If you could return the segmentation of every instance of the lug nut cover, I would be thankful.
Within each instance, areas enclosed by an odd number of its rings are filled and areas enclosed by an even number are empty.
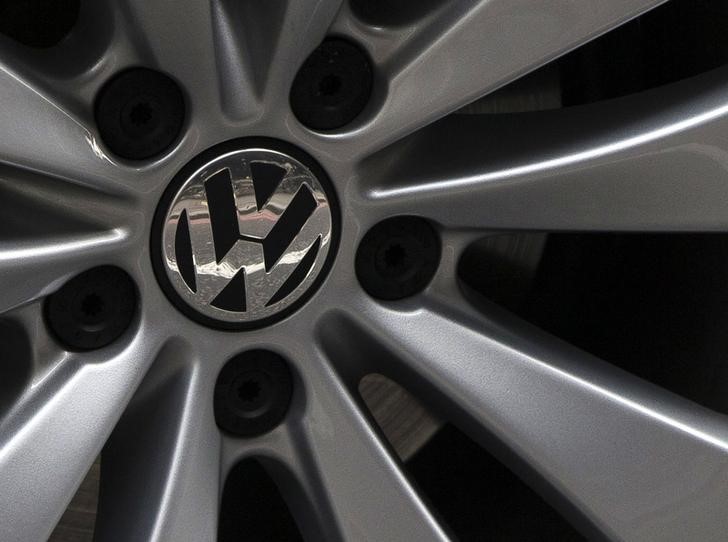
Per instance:
[[[367,56],[359,47],[348,41],[337,38],[329,38],[322,43],[308,58],[298,72],[292,86],[290,96],[291,107],[295,115],[302,124],[314,130],[333,130],[347,125],[359,115],[369,101],[373,78],[371,65]]]
[[[285,361],[282,357],[272,352],[263,350],[254,350],[239,355],[228,361],[218,376],[214,394],[214,408],[216,421],[219,427],[230,434],[247,437],[263,434],[278,425],[287,412],[291,399],[293,386],[291,374]]]
[[[385,300],[399,300],[413,295],[424,289],[431,280],[439,264],[441,250],[439,238],[433,227],[426,220],[416,217],[401,216],[385,220],[374,226],[364,237],[359,246],[356,258],[356,271],[358,279],[363,288],[373,297]]]
[[[74,277],[46,300],[45,311],[47,325],[59,341],[70,350],[79,351],[98,349],[114,342],[130,325],[136,310],[137,294],[135,286],[128,274],[121,269],[111,266],[103,266],[90,269]]]
[[[177,84],[169,77],[159,72],[145,68],[133,68],[120,73],[113,78],[102,88],[96,101],[95,116],[101,138],[111,151],[118,156],[132,160],[145,160],[161,154],[171,146],[180,134],[185,119],[185,104],[183,95]]]

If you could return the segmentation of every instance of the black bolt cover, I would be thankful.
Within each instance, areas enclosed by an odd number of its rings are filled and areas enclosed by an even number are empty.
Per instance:
[[[362,49],[350,42],[339,38],[327,38],[317,49],[313,51],[297,73],[290,92],[290,104],[295,115],[302,124],[314,130],[332,130],[345,126],[361,113],[369,100],[372,88],[372,69],[368,58]]]
[[[79,18],[80,0],[6,0],[0,2],[0,33],[5,35],[27,46],[44,49],[55,46],[71,33]]]
[[[219,427],[230,434],[247,437],[263,434],[278,425],[287,412],[291,399],[293,386],[291,374],[285,361],[282,357],[272,352],[263,350],[253,350],[241,354],[228,361],[218,376],[214,394],[214,409],[216,421]]]
[[[169,77],[159,72],[145,68],[133,68],[121,72],[104,85],[97,98],[95,108],[95,116],[101,138],[111,151],[121,157],[133,160],[144,160],[160,154],[170,147],[178,137],[183,126],[185,115],[185,103],[183,95],[177,84]]]
[[[137,302],[137,293],[135,285],[127,273],[117,267],[101,266],[86,271],[72,278],[57,291],[47,298],[45,305],[45,313],[47,325],[59,341],[70,350],[84,351],[102,348],[115,341],[130,325],[135,313]]]
[[[387,219],[374,226],[364,237],[359,246],[356,258],[356,271],[358,279],[363,288],[373,297],[385,300],[394,300],[406,298],[423,290],[431,280],[439,264],[441,250],[439,238],[433,227],[426,220],[416,217],[400,216]]]

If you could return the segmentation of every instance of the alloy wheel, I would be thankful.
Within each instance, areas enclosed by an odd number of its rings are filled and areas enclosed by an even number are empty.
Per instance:
[[[643,381],[554,338],[480,298],[458,284],[456,266],[474,239],[502,230],[716,232],[728,226],[726,169],[727,72],[725,69],[632,97],[521,118],[454,117],[446,115],[663,2],[661,0],[582,0],[580,2],[456,1],[424,4],[417,19],[375,24],[342,0],[264,2],[128,0],[96,3],[78,24],[99,27],[83,42],[64,40],[56,56],[30,55],[19,44],[3,39],[0,58],[0,187],[5,225],[0,237],[0,294],[4,348],[0,381],[0,540],[46,540],[92,462],[104,447],[104,468],[96,540],[215,540],[225,477],[241,460],[261,457],[274,466],[276,480],[302,533],[311,540],[447,540],[452,536],[410,480],[356,393],[361,377],[374,371],[404,382],[486,448],[493,449],[588,536],[618,540],[722,539],[728,488],[721,478],[728,467],[728,425],[722,416]],[[291,305],[293,309],[263,324],[235,331],[187,315],[160,278],[155,216],[174,179],[199,156],[241,138],[270,138],[311,157],[337,203],[331,264],[321,261],[320,283]],[[185,102],[178,135],[153,139],[160,145],[153,157],[104,137],[98,98],[125,69],[144,67],[178,86]],[[133,316],[129,307],[108,316],[128,320],[110,341],[96,337],[78,347],[74,333],[94,333],[101,317],[103,294],[79,304],[87,316],[82,331],[56,325],[48,307],[74,277],[94,269],[114,269],[133,282]],[[291,97],[298,73],[327,38],[356,45],[346,51],[367,64],[344,108],[313,119],[305,96]],[[265,352],[286,368],[258,360],[241,381],[243,402],[283,371],[286,385],[276,384],[273,421],[238,434],[219,419],[219,378],[244,353]],[[321,75],[322,94],[336,95],[345,71]],[[367,244],[402,238],[388,249]],[[377,274],[376,257],[392,267]]]

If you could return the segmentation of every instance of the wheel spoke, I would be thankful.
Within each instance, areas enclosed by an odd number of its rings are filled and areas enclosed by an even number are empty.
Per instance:
[[[150,2],[146,0],[125,0],[128,7],[129,15],[127,35],[138,37],[144,43],[139,49],[147,51],[157,68],[169,74],[180,81],[183,87],[191,96],[193,113],[204,113],[206,118],[219,109],[221,80],[219,76],[215,50],[215,31],[216,25],[213,15],[212,1],[204,0],[163,0]]]
[[[318,0],[314,2],[303,0],[276,0],[262,3],[244,2],[219,2],[215,8],[219,29],[216,35],[224,74],[223,103],[225,110],[234,116],[241,117],[245,115],[246,102],[256,102],[259,107],[268,107],[270,112],[285,110],[291,85],[297,71],[305,59],[324,38],[343,0]]]
[[[265,94],[267,102],[278,103],[288,100],[289,89],[298,70],[308,56],[323,40],[342,4],[342,0],[319,0],[312,2],[305,0],[286,0],[280,3],[282,9],[270,23],[277,32],[275,45],[270,57],[270,66],[265,85]]]
[[[126,196],[109,194],[98,189],[23,169],[0,164],[0,214],[3,218],[3,227],[0,233],[0,279],[4,287],[0,296],[0,313],[45,294],[71,276],[96,265],[108,263],[110,259],[118,256],[131,239],[134,199]]]
[[[527,0],[450,1],[433,17],[413,32],[396,34],[401,41],[398,51],[381,70],[389,83],[384,104],[364,129],[351,134],[360,151],[365,153],[381,148],[523,75],[595,37],[660,4],[664,0],[621,0],[605,3],[599,0],[586,0],[578,2],[531,2]]]
[[[0,163],[25,168],[92,187],[113,195],[119,195],[127,193],[119,167],[106,156],[98,145],[95,130],[88,119],[77,115],[71,106],[47,91],[42,85],[16,73],[8,66],[0,63],[0,94],[3,98],[3,106],[0,110],[0,125],[5,128],[0,143]]]
[[[0,313],[47,294],[73,275],[97,265],[105,264],[127,240],[127,233],[120,229],[90,233],[80,233],[52,238],[23,240],[8,240],[0,239],[0,282],[4,285],[0,296]]]
[[[484,444],[494,436],[542,479],[604,535],[618,540],[682,540],[689,538],[712,540],[722,536],[728,491],[721,481],[728,466],[728,424],[725,418],[649,384],[562,343],[491,308],[492,318],[429,300],[422,309],[403,311],[371,306],[356,313],[357,324],[403,363],[407,373],[416,372],[427,382],[422,391],[445,399],[447,409]]]
[[[3,226],[2,237],[18,234],[44,233],[49,234],[103,227],[117,227],[128,223],[131,208],[134,204],[134,199],[121,193],[110,194],[97,187],[92,187],[14,167],[0,164],[0,211],[3,217]]]
[[[63,354],[58,366],[42,380],[30,387],[0,424],[0,477],[4,481],[0,490],[0,539],[10,541],[46,540],[84,476],[98,454],[135,388],[140,375],[155,356],[160,346],[155,336],[139,332],[126,345],[116,346],[86,354]]]
[[[620,100],[564,110],[513,116],[452,116],[393,147],[370,161],[366,179],[373,179],[365,189],[372,205],[376,203],[385,214],[406,212],[425,215],[449,227],[492,229],[659,231],[720,231],[728,228],[728,185],[725,166],[728,153],[728,70],[720,70],[695,79]]]
[[[150,541],[173,540],[215,540],[217,531],[220,465],[220,437],[212,411],[212,383],[205,373],[183,364],[186,354],[184,345],[170,344],[157,359],[106,446],[102,456],[102,479],[99,510],[95,533],[96,540],[146,540]]]
[[[448,540],[447,536],[405,477],[396,461],[372,429],[358,402],[354,400],[337,376],[323,362],[316,367],[311,367],[310,381],[313,388],[307,394],[307,416],[292,430],[297,439],[297,452],[303,457],[297,465],[311,465],[309,471],[300,474],[311,495],[322,495],[323,502],[316,504],[318,513],[324,515],[331,514],[342,538],[347,541],[380,540]]]

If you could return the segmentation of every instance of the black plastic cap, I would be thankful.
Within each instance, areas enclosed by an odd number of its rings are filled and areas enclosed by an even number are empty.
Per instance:
[[[290,94],[290,102],[293,113],[302,124],[314,130],[333,130],[347,125],[359,115],[368,102],[372,91],[373,79],[371,64],[365,52],[353,43],[337,38],[329,38],[322,43],[308,58],[298,72],[293,83]]]
[[[433,227],[426,220],[416,217],[403,216],[387,219],[374,226],[364,237],[359,247],[356,258],[356,271],[358,279],[363,288],[373,297],[385,300],[397,300],[411,296],[421,291],[429,284],[439,264],[441,251],[439,238]]]
[[[132,160],[145,160],[164,153],[178,138],[184,123],[185,115],[185,103],[183,95],[177,84],[169,77],[159,72],[145,68],[133,68],[118,74],[103,87],[97,98],[95,109],[95,116],[101,138],[109,149],[118,156]]]
[[[135,285],[127,273],[111,265],[93,268],[78,275],[70,280],[46,300],[45,311],[47,325],[60,343],[70,350],[83,351],[98,349],[110,344],[120,337],[131,323],[136,310],[137,300],[137,293]]]
[[[273,352],[262,350],[253,350],[239,355],[228,361],[218,376],[214,394],[214,409],[216,421],[219,427],[232,435],[250,437],[266,433],[279,424],[287,412],[292,396],[293,386],[291,374],[284,359]]]
[[[0,2],[0,33],[5,35],[26,46],[43,49],[53,47],[62,41],[72,30],[78,19],[80,7],[80,0],[6,0]]]

